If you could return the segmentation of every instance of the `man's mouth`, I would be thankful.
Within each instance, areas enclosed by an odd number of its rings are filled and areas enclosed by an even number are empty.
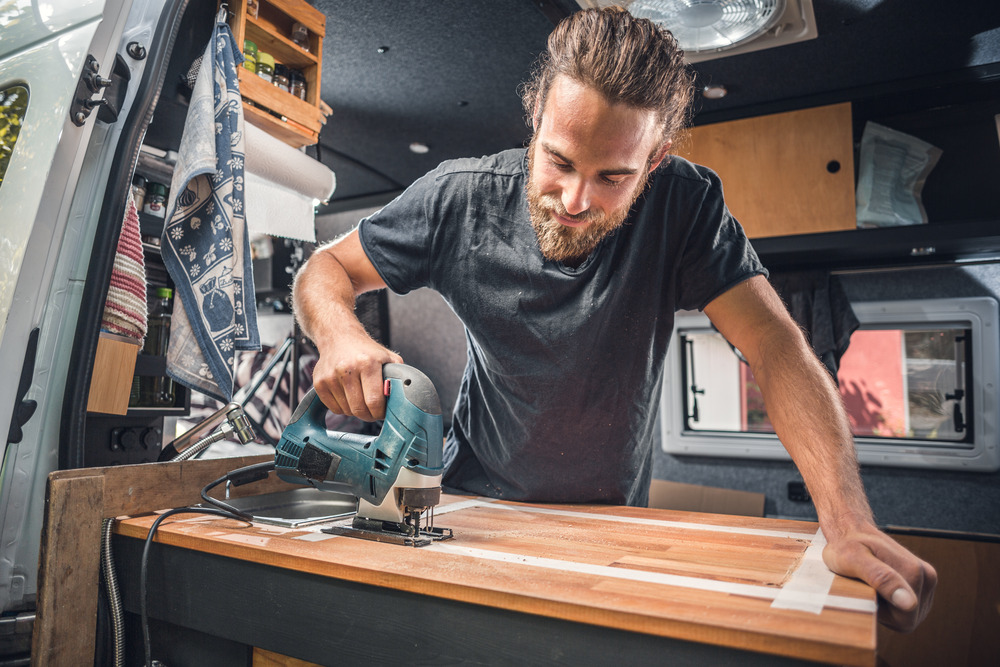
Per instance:
[[[551,217],[563,226],[576,228],[586,226],[592,221],[587,218],[576,218],[564,216],[550,210]]]

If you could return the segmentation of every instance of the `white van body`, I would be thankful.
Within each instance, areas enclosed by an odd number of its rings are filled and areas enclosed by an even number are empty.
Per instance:
[[[21,129],[0,187],[0,408],[0,432],[5,433],[0,488],[0,656],[8,655],[30,627],[37,590],[37,574],[47,475],[53,470],[80,465],[65,448],[74,429],[69,404],[84,405],[94,344],[77,333],[81,318],[94,316],[90,304],[104,287],[93,285],[92,257],[116,246],[128,189],[142,137],[163,80],[162,68],[173,47],[171,34],[188,0],[14,0],[0,9],[0,91],[18,84],[27,88],[29,98]],[[96,100],[115,92],[120,107],[117,120],[101,121],[97,107],[79,125],[74,120],[74,99],[80,97],[78,86],[89,55],[98,63],[98,75],[113,80],[111,87],[83,93]]]

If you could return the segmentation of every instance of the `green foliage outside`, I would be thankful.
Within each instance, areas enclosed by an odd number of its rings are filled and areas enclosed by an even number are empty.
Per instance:
[[[2,186],[4,177],[16,142],[21,128],[21,124],[27,107],[28,97],[28,89],[19,85],[0,91],[0,186]]]

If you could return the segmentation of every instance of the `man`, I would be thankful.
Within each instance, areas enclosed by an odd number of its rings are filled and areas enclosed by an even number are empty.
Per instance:
[[[446,445],[445,487],[512,500],[646,504],[651,470],[655,404],[676,309],[703,309],[718,329],[747,358],[763,392],[771,421],[809,486],[828,545],[823,555],[831,570],[871,583],[889,604],[881,604],[880,619],[895,628],[911,630],[927,613],[937,578],[933,569],[877,530],[859,476],[848,422],[835,386],[768,283],[766,273],[722,199],[721,185],[712,171],[666,155],[690,102],[691,82],[673,37],[617,8],[579,12],[560,23],[548,40],[548,50],[524,99],[535,131],[528,149],[444,163],[342,239],[317,251],[295,280],[295,313],[321,353],[313,378],[318,395],[333,411],[371,420],[385,415],[380,366],[402,358],[371,340],[352,312],[356,294],[387,286],[400,294],[426,285],[441,293],[466,326],[468,360]]]

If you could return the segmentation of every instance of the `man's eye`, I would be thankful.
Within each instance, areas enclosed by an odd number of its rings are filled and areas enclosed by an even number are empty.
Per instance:
[[[555,168],[561,171],[567,171],[573,167],[569,164],[553,161],[552,163]]]
[[[625,179],[621,177],[616,177],[602,176],[601,178],[604,183],[611,186],[619,186]]]

